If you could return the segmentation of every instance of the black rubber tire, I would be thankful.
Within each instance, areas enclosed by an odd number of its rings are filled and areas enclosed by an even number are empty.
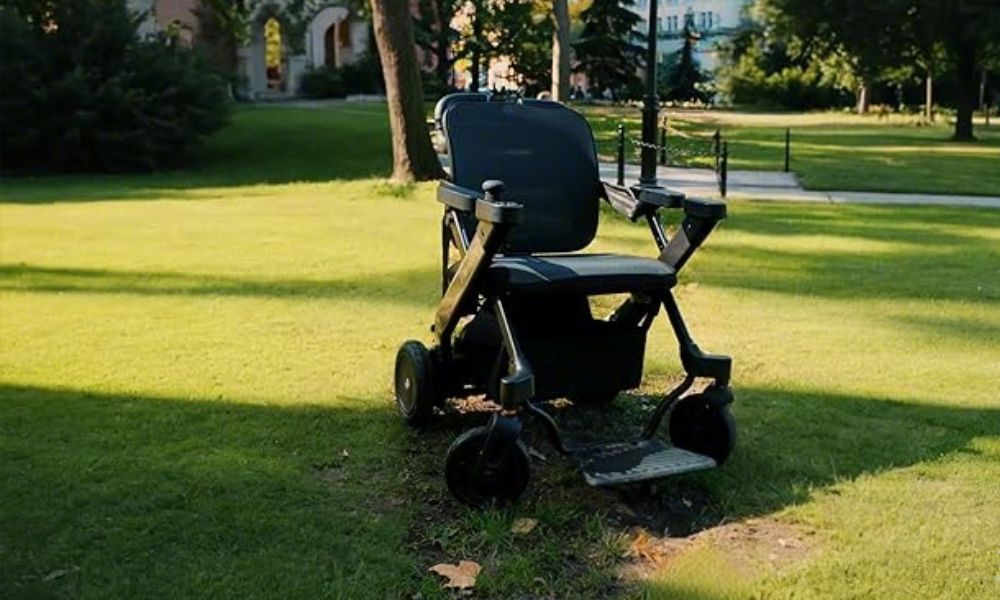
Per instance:
[[[439,404],[434,384],[433,369],[433,360],[427,348],[419,341],[410,340],[403,343],[398,352],[395,365],[395,400],[398,411],[407,424],[415,427],[426,423],[433,414],[434,408]]]
[[[609,406],[617,397],[620,392],[600,392],[575,395],[569,398],[574,404],[582,406]]]
[[[713,405],[702,393],[681,398],[671,410],[669,421],[669,429],[671,441],[674,446],[713,458],[719,466],[727,460],[735,448],[737,431],[735,421],[727,405]]]
[[[491,448],[486,449],[489,433],[489,427],[481,426],[469,430],[457,437],[448,450],[445,472],[447,485],[453,496],[462,503],[475,507],[483,507],[493,505],[504,505],[515,502],[527,487],[530,477],[530,456],[526,447],[520,439],[512,440],[494,439],[489,441]],[[487,453],[480,471],[475,467],[484,448]]]

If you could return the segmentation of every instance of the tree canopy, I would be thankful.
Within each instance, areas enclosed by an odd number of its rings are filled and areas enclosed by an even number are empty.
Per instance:
[[[638,34],[634,31],[641,18],[628,8],[634,6],[634,0],[594,0],[590,7],[581,13],[583,28],[579,39],[574,45],[577,60],[576,71],[586,73],[591,80],[591,85],[601,90],[607,88],[613,91],[635,89],[641,85],[637,72],[641,68],[643,48],[637,42]]]
[[[957,114],[954,136],[956,140],[973,140],[972,114],[976,101],[980,74],[984,65],[1000,52],[1000,4],[995,0],[895,0],[840,0],[836,2],[816,2],[812,0],[766,0],[782,17],[785,23],[803,39],[815,39],[842,48],[854,58],[854,65],[862,81],[870,81],[888,69],[898,67],[909,61],[918,61],[928,70],[933,69],[939,60],[954,71]]]

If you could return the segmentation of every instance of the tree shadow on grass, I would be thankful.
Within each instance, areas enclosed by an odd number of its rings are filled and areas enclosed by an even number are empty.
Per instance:
[[[211,195],[210,189],[303,182],[323,182],[385,177],[391,169],[391,148],[387,116],[384,105],[367,107],[341,106],[321,109],[267,107],[239,108],[229,126],[206,141],[205,145],[191,156],[187,165],[155,173],[122,175],[92,174],[23,177],[9,176],[0,180],[0,203],[38,204],[122,200],[190,199]]]
[[[172,272],[146,271],[121,271],[102,269],[44,267],[25,264],[0,265],[0,290],[35,292],[125,294],[151,296],[224,296],[272,298],[361,299],[397,304],[406,304],[431,307],[437,294],[435,279],[439,272],[433,268],[366,274],[338,278],[332,273],[330,279],[258,279],[220,275],[200,275]]]
[[[400,438],[401,427],[388,409],[371,409],[372,400],[339,399],[340,405],[280,407],[0,385],[0,468],[4,483],[4,511],[0,517],[0,535],[5,553],[0,574],[18,597],[60,594],[82,597],[133,596],[158,590],[184,598],[214,590],[234,595],[384,597],[418,585],[420,567],[402,547],[408,520],[401,507],[414,506],[426,513],[458,514],[444,493],[439,464],[454,432],[448,427]],[[735,413],[742,429],[737,452],[722,469],[664,480],[656,493],[633,489],[605,493],[632,505],[637,523],[654,529],[686,519],[689,532],[730,520],[766,514],[805,501],[828,485],[963,453],[975,457],[974,438],[1000,437],[1000,409],[921,405],[884,398],[762,388],[739,388]],[[550,497],[594,511],[603,509],[579,477],[565,478],[566,462],[559,458],[537,465],[535,480],[524,502],[537,503]],[[627,418],[637,432],[642,422],[623,407],[636,398],[625,395],[611,409],[613,419]],[[406,461],[398,447],[417,441],[421,457]],[[533,445],[551,457],[551,452],[531,423]],[[696,498],[696,509],[677,515],[680,499]],[[419,462],[425,482],[412,480],[412,462]],[[601,428],[610,421],[606,412],[595,411]]]
[[[387,406],[373,402],[280,407],[178,398],[165,398],[0,384],[0,477],[4,507],[0,514],[0,575],[7,597],[199,597],[210,595],[241,597],[389,597],[401,592],[411,574],[402,541],[405,527],[402,489],[393,432],[399,428]]]

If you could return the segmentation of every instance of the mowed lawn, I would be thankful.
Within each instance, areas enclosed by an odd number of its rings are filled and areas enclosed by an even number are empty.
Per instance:
[[[323,109],[255,108],[238,111],[233,125],[204,148],[204,167],[158,176],[70,177],[3,181],[0,193],[0,592],[3,597],[281,597],[314,598],[448,597],[428,568],[438,562],[477,561],[483,565],[475,597],[623,597],[996,598],[1000,582],[1000,211],[731,202],[730,217],[683,274],[679,299],[703,348],[735,356],[736,415],[741,435],[735,456],[724,468],[621,493],[591,491],[537,435],[530,439],[549,460],[535,465],[536,480],[521,503],[510,509],[475,512],[457,506],[442,488],[443,451],[462,427],[447,425],[414,435],[393,414],[391,382],[395,350],[407,337],[426,340],[438,293],[438,209],[432,184],[397,187],[381,181],[390,164],[384,108],[346,105]],[[605,213],[595,250],[654,255],[646,228]],[[643,396],[662,389],[680,370],[667,325],[654,324]],[[639,419],[632,395],[610,407],[611,420]],[[511,523],[522,516],[539,522],[525,537],[510,533]],[[669,531],[647,519],[647,510],[670,520]]]
[[[931,126],[917,126],[914,118],[862,116],[839,113],[776,114],[666,109],[670,130],[671,159],[680,165],[709,167],[713,164],[711,136],[717,128],[728,142],[730,169],[763,170],[780,170],[784,168],[785,134],[790,129],[790,167],[806,189],[871,191],[1000,196],[1000,124],[994,122],[988,129],[980,118],[975,129],[979,141],[972,143],[951,142],[952,126],[944,116]],[[608,161],[616,157],[616,127],[623,122],[630,137],[639,137],[641,128],[641,117],[638,109],[606,108],[586,108],[586,112],[597,134],[600,153]],[[628,145],[626,159],[638,163],[634,145]]]

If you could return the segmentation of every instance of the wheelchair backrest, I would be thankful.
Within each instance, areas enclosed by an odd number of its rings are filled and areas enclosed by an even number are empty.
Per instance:
[[[484,180],[499,179],[507,185],[504,198],[524,205],[524,220],[512,230],[504,252],[515,253],[577,251],[590,243],[596,234],[601,187],[593,136],[589,125],[581,115],[559,103],[548,101],[531,102],[465,101],[454,101],[443,111],[442,127],[448,143],[453,183],[479,191]],[[467,217],[463,224],[470,235],[475,228],[475,220]]]

